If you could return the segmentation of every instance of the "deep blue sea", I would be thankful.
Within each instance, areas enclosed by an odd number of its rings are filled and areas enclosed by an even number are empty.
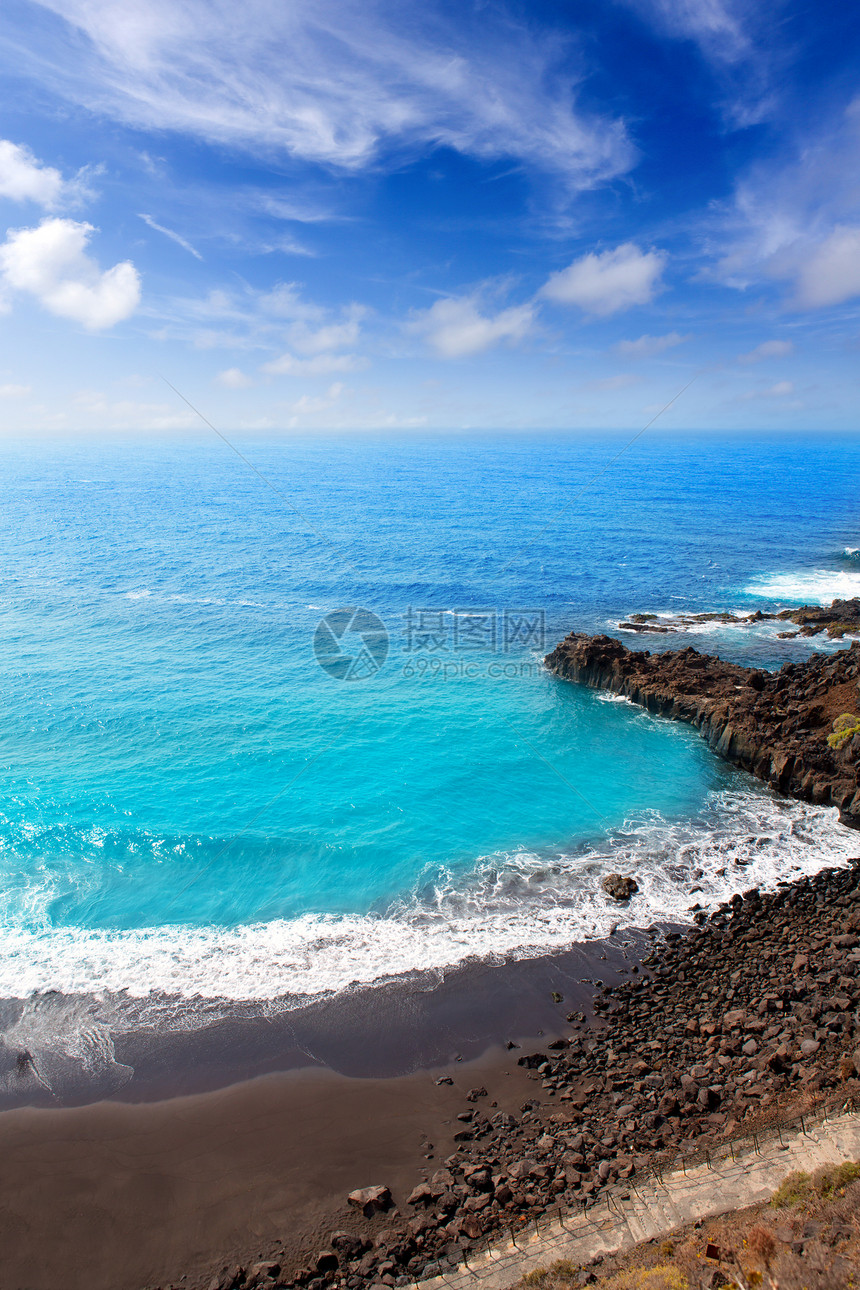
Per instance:
[[[620,456],[628,435],[234,437],[253,469],[208,430],[175,438],[5,441],[0,449],[0,621],[3,639],[0,830],[0,997],[30,1000],[7,1035],[9,1045],[60,1044],[92,1063],[122,1025],[192,1026],[250,1001],[278,1010],[315,996],[477,958],[536,955],[604,934],[620,915],[600,892],[599,876],[617,869],[635,873],[642,889],[626,916],[642,926],[833,861],[859,849],[832,811],[780,800],[751,778],[718,762],[694,731],[549,677],[540,659],[569,630],[614,632],[628,613],[776,608],[860,593],[860,438],[645,434]],[[777,640],[776,627],[708,628],[698,633],[631,641],[642,648],[694,646],[770,668],[836,643]],[[57,1000],[77,1000],[67,1022],[58,1019]]]

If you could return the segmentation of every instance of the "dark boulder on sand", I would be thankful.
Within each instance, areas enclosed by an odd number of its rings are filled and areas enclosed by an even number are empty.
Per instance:
[[[384,1211],[391,1207],[392,1199],[390,1190],[387,1186],[373,1185],[360,1189],[356,1189],[348,1195],[348,1203],[356,1208],[361,1209],[368,1218],[378,1211]]]

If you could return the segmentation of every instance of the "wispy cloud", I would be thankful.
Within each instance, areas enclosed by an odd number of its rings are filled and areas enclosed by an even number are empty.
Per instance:
[[[644,252],[632,243],[626,243],[613,250],[585,255],[564,269],[552,274],[539,294],[556,304],[575,305],[592,315],[605,316],[636,306],[649,303],[659,287],[659,281],[667,259],[663,252],[652,251]]]
[[[219,372],[215,378],[218,384],[225,388],[234,390],[248,388],[253,384],[253,380],[240,369],[236,366]]]
[[[261,370],[270,375],[318,376],[357,371],[367,367],[367,359],[351,354],[320,354],[307,358],[300,358],[290,353],[285,353],[278,358],[262,365]]]
[[[798,266],[795,283],[796,291],[793,303],[800,308],[816,308],[837,305],[860,296],[860,225],[851,226],[837,225],[827,237],[812,249]]]
[[[773,88],[775,82],[774,69],[783,59],[774,11],[782,1],[768,7],[757,6],[746,0],[626,0],[626,4],[662,35],[695,43],[720,85],[721,111],[734,125],[750,126],[774,111],[776,98]]]
[[[695,40],[709,59],[734,64],[750,56],[754,45],[748,29],[751,18],[748,5],[739,0],[626,0],[629,5],[661,30],[677,38]]]
[[[784,380],[767,387],[746,392],[738,397],[743,401],[749,401],[761,399],[781,399],[791,396],[795,393],[794,381]]]
[[[771,359],[779,359],[791,355],[794,351],[794,343],[789,340],[774,339],[762,343],[750,351],[738,356],[738,362],[745,365],[749,365]]]
[[[156,222],[151,215],[140,213],[139,218],[145,222],[149,227],[165,236],[176,243],[196,258],[202,262],[203,256],[198,252],[194,246],[178,233]]]
[[[674,331],[659,337],[645,334],[634,340],[621,340],[614,347],[615,352],[624,357],[636,359],[644,359],[654,357],[670,349],[687,342],[691,339],[690,335],[682,335]]]
[[[706,274],[742,290],[767,281],[788,283],[787,306],[801,310],[832,306],[860,296],[860,224],[858,220],[857,177],[860,172],[860,98],[856,98],[822,125],[799,136],[781,155],[753,166],[739,179],[732,204],[715,212],[708,233],[714,266]]]
[[[634,373],[620,373],[609,377],[593,379],[585,383],[583,388],[595,391],[612,391],[627,388],[640,382],[642,378]]]
[[[587,188],[627,170],[636,156],[622,121],[577,108],[570,66],[561,68],[561,55],[571,52],[550,33],[536,34],[533,27],[515,22],[500,9],[458,10],[456,21],[441,4],[407,8],[393,0],[248,0],[242,6],[179,0],[40,0],[42,6],[66,21],[66,31],[38,29],[39,47],[30,49],[35,74],[74,101],[131,124],[259,150],[264,149],[347,169],[366,168],[392,149],[428,149],[442,144],[470,156],[488,159],[514,158],[562,176],[573,189]],[[33,31],[17,31],[17,45],[25,52]]]

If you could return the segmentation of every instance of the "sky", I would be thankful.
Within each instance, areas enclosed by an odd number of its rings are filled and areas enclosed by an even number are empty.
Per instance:
[[[5,0],[0,46],[5,92],[0,134],[0,427],[4,432],[175,431],[200,423],[183,397],[222,430],[638,429],[676,397],[662,423],[697,429],[856,429],[860,388],[860,25],[844,0],[579,0],[579,4],[451,0]]]

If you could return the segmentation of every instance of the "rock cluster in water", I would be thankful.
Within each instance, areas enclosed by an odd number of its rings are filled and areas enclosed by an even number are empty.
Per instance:
[[[860,635],[860,597],[847,600],[834,600],[830,607],[809,606],[772,613],[757,611],[747,615],[739,615],[724,611],[707,613],[670,615],[649,613],[636,613],[618,624],[620,629],[641,633],[670,634],[682,631],[690,631],[709,623],[716,623],[736,627],[752,626],[768,621],[783,621],[795,624],[798,630],[787,630],[776,633],[779,639],[816,636],[825,633],[831,639],[841,639],[846,635]]]
[[[271,1263],[226,1269],[212,1279],[209,1290],[284,1286],[323,1290],[402,1286],[438,1274],[462,1261],[470,1248],[553,1209],[594,1203],[607,1189],[623,1190],[629,1178],[676,1161],[680,1153],[704,1150],[775,1119],[860,1095],[860,862],[847,869],[831,870],[765,894],[753,889],[706,915],[689,935],[670,934],[623,986],[599,990],[591,1026],[572,1020],[572,1033],[518,1059],[534,1082],[534,1095],[513,1115],[493,1110],[492,1087],[464,1091],[454,1152],[439,1169],[427,1170],[408,1195],[391,1197],[379,1184],[354,1192],[349,1199],[364,1215],[350,1230],[333,1230],[324,1248],[299,1271]]]
[[[860,715],[860,641],[831,655],[815,654],[803,662],[787,663],[775,674],[730,663],[692,649],[653,654],[648,651],[632,651],[613,637],[571,634],[546,657],[546,666],[557,675],[581,684],[618,693],[658,714],[696,725],[714,751],[794,798],[839,807],[842,822],[860,828]],[[833,723],[854,716],[856,729],[843,720],[844,729],[835,731]]]

